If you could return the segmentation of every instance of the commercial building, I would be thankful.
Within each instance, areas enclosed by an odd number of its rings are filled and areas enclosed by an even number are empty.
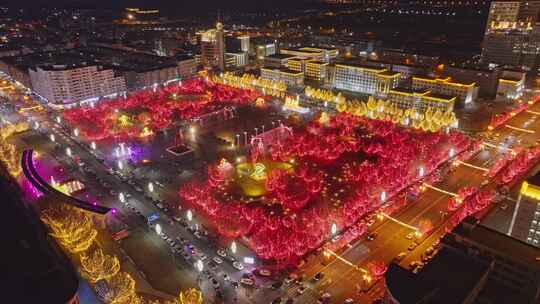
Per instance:
[[[33,90],[38,94],[45,98],[50,102],[58,104],[67,104],[101,96],[109,95],[117,92],[126,91],[126,82],[124,77],[115,75],[114,71],[103,67],[94,62],[70,64],[39,65],[34,68],[29,68],[29,74]]]
[[[399,73],[389,71],[384,68],[379,68],[367,65],[352,63],[337,63],[335,66],[335,73],[333,82],[334,88],[367,94],[371,95],[384,96],[392,89],[398,86],[400,77]]]
[[[445,65],[441,67],[442,71],[441,73],[442,77],[449,77],[461,83],[470,83],[475,82],[478,87],[478,97],[489,99],[495,98],[499,80],[502,74],[502,69],[497,67],[491,69],[486,66],[470,66],[468,65],[465,67]]]
[[[202,65],[207,68],[221,71],[225,71],[225,45],[223,29],[223,25],[218,22],[215,29],[211,29],[197,34],[200,35],[201,61]]]
[[[469,217],[443,238],[440,242],[446,246],[457,249],[474,256],[490,258],[494,261],[494,265],[485,287],[479,295],[480,298],[488,299],[492,302],[483,301],[479,303],[513,303],[534,304],[540,302],[540,264],[538,260],[538,248],[499,232],[478,224],[475,218]]]
[[[540,27],[536,26],[540,9],[540,1],[492,1],[485,30],[482,55],[482,61],[486,63],[493,63],[506,65],[534,67],[536,64],[537,57],[540,52]]]
[[[400,87],[388,90],[387,100],[391,101],[397,105],[400,109],[415,109],[421,112],[425,111],[428,108],[436,109],[444,112],[453,110],[457,98],[454,96],[450,96],[433,93],[427,89],[419,90],[413,90]]]
[[[390,304],[405,303],[409,304],[422,303],[455,304],[460,303],[493,303],[510,304],[514,303],[535,304],[540,300],[540,265],[538,261],[538,249],[525,243],[491,229],[478,224],[474,217],[468,217],[440,240],[441,248],[431,261],[416,274],[406,270],[395,264],[391,264],[385,276],[385,283],[386,291],[383,303]]]
[[[385,276],[384,282],[385,286],[384,304],[416,304],[425,303],[452,304],[473,303],[484,286],[490,273],[492,266],[492,261],[472,256],[447,248],[442,248],[429,263],[417,274],[405,269],[394,263],[390,264]]]
[[[284,82],[290,86],[302,86],[304,83],[304,72],[296,71],[284,68],[264,67],[261,70],[261,78],[266,79],[280,81]]]
[[[311,59],[319,61],[329,62],[332,60],[338,58],[339,52],[337,49],[329,48],[302,47],[297,49],[281,49],[280,54],[290,55],[295,56],[300,58]]]
[[[463,83],[452,80],[452,78],[448,77],[438,78],[440,77],[418,76],[412,76],[412,89],[419,90],[428,89],[433,93],[456,97],[459,104],[463,105],[474,101],[477,97],[478,93],[478,89],[475,82]]]
[[[325,82],[328,80],[329,72],[328,73],[329,67],[329,63],[321,61],[314,60],[310,60],[310,61],[305,62],[305,75],[306,79],[308,79],[321,82]]]
[[[233,67],[233,68],[246,66],[249,62],[249,57],[247,52],[238,52],[232,53],[228,52],[224,55],[226,56],[227,67]]]
[[[193,56],[185,55],[180,54],[175,56],[177,62],[178,76],[185,79],[194,77],[197,71],[197,63],[194,57]]]
[[[512,218],[508,232],[509,235],[517,239],[528,243],[536,247],[540,247],[540,174],[537,174],[523,182],[521,187],[520,192]]]
[[[265,66],[272,67],[284,67],[288,66],[288,60],[292,58],[296,58],[297,57],[291,55],[277,54],[276,54],[264,57],[264,62]]]
[[[522,97],[524,93],[525,89],[525,73],[521,71],[511,71],[507,70],[502,72],[501,78],[499,80],[497,90],[497,94],[496,98],[502,100],[514,100]]]
[[[258,60],[264,60],[265,58],[266,57],[271,56],[277,53],[277,47],[275,42],[272,42],[267,39],[253,39],[250,43],[250,54],[254,55]]]
[[[428,74],[431,70],[430,66],[425,65],[415,64],[413,63],[409,64],[402,62],[398,63],[390,61],[376,60],[367,60],[365,63],[368,65],[374,66],[381,67],[394,72],[400,73],[400,86],[410,86],[411,79],[413,75],[423,75]]]

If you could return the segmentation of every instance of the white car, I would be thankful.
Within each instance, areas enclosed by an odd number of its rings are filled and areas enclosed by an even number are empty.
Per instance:
[[[226,253],[223,249],[218,249],[220,250],[216,250],[218,251],[216,252],[218,256],[222,257],[226,257],[227,254]]]
[[[234,268],[238,270],[242,270],[244,269],[244,265],[242,263],[238,262],[234,262],[233,265]]]
[[[223,262],[223,260],[219,257],[216,256],[215,258],[214,256],[212,260],[217,264],[222,264]]]

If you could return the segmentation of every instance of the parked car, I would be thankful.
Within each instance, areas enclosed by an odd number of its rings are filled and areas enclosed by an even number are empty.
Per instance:
[[[233,267],[238,270],[242,270],[244,269],[244,265],[242,263],[235,261],[237,262],[233,262]]]

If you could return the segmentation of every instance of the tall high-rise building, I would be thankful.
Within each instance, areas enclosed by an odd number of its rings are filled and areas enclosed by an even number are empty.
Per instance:
[[[225,47],[223,27],[222,23],[218,22],[215,29],[211,29],[200,33],[201,37],[200,41],[201,53],[201,63],[207,68],[212,69],[216,69],[220,71],[225,71]]]
[[[540,1],[493,1],[491,5],[485,31],[483,46],[482,57],[483,62],[517,66],[534,67],[540,50],[540,39],[538,39],[540,32],[540,26],[537,25],[540,8]]]

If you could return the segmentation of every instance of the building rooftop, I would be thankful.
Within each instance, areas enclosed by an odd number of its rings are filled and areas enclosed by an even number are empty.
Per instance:
[[[385,70],[387,71],[383,71],[379,73],[378,74],[378,75],[383,76],[394,77],[400,75],[400,73],[398,72],[391,71]]]
[[[273,55],[267,56],[264,58],[277,59],[288,59],[295,58],[295,56],[294,55],[280,54],[275,54]]]
[[[283,73],[294,74],[296,75],[303,74],[303,72],[299,71],[292,70],[287,68],[278,68],[269,66],[266,66],[261,68],[261,70],[262,70],[279,71]]]
[[[369,70],[378,72],[382,72],[387,70],[386,68],[376,67],[371,65],[363,64],[359,62],[355,61],[342,61],[340,62],[336,62],[335,66],[344,66],[357,68]]]
[[[462,239],[466,237],[466,242],[472,242],[491,249],[491,251],[501,253],[505,259],[511,259],[516,261],[520,264],[524,264],[536,271],[540,271],[540,262],[538,259],[540,255],[538,248],[507,235],[482,225],[479,225],[475,223],[471,217],[467,221],[457,226],[451,233],[458,236]],[[449,237],[448,234],[445,238]]]
[[[397,87],[389,90],[393,93],[411,94],[424,95],[429,93],[429,90],[425,89],[421,90],[417,90],[409,88],[401,87]]]
[[[390,265],[385,275],[385,280],[388,291],[399,303],[420,303],[457,304],[466,302],[473,290],[483,283],[483,278],[486,277],[490,269],[490,261],[464,255],[451,249],[442,248],[435,256],[417,275],[405,269],[394,263]]]
[[[425,95],[423,96],[426,97],[436,99],[440,101],[446,101],[448,102],[455,101],[456,97],[456,96],[447,95],[443,94],[434,93],[430,91]]]

